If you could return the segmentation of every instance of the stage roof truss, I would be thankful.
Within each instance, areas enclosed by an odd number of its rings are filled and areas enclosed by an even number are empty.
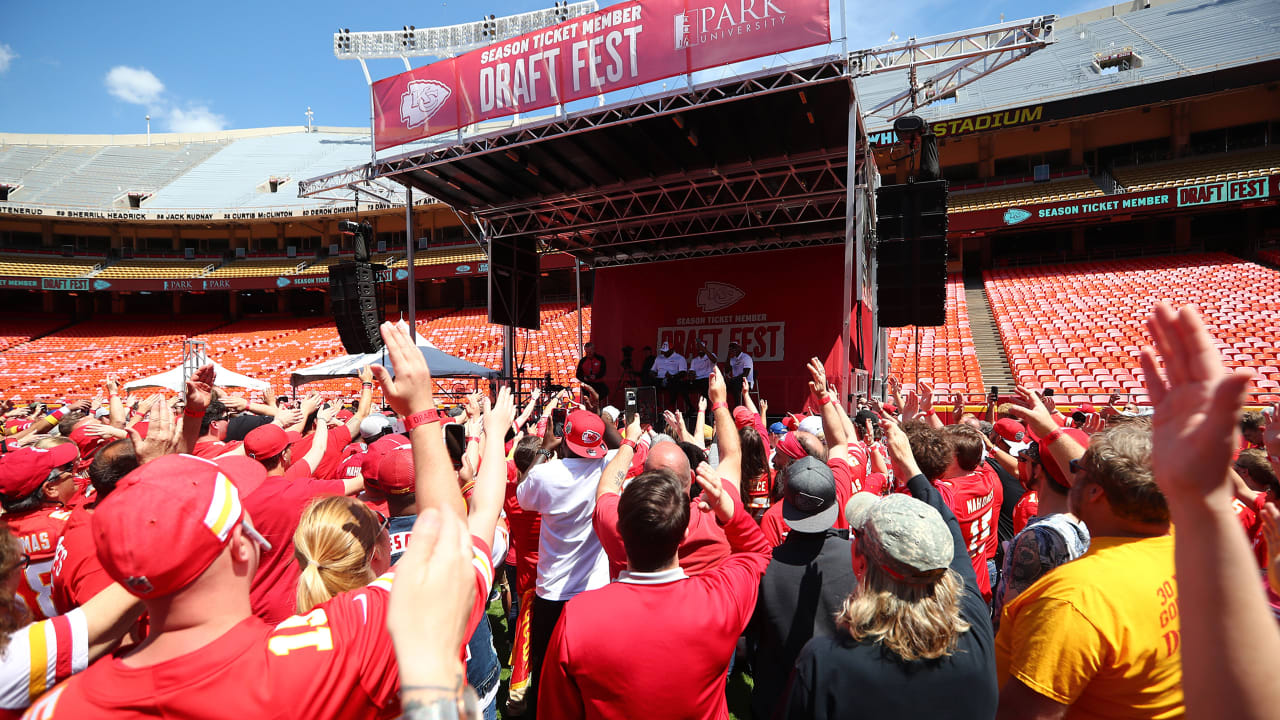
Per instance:
[[[921,39],[911,38],[904,42],[850,53],[850,71],[857,77],[904,70],[908,73],[907,89],[865,110],[865,114],[880,121],[889,122],[936,100],[948,98],[958,90],[1056,41],[1054,34],[1057,15],[1048,15]],[[920,70],[932,65],[950,63],[946,68],[920,81]]]

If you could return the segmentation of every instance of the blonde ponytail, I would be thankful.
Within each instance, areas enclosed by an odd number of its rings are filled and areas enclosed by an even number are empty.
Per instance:
[[[371,561],[380,526],[377,516],[360,501],[342,495],[314,499],[302,516],[294,536],[295,558],[301,570],[296,593],[297,612],[305,613],[342,592],[362,587],[375,579]]]

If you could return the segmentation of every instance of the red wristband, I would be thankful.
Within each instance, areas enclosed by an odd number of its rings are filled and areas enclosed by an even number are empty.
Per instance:
[[[476,442],[478,443],[480,441],[480,437],[476,436],[468,436],[467,435],[466,440],[467,443]]]
[[[716,402],[711,406],[712,413],[719,409],[723,408],[728,410],[728,406],[727,402]]]
[[[440,418],[437,410],[433,408],[411,415],[405,419],[405,427],[406,433],[421,425],[432,423],[439,422]]]
[[[821,405],[831,404],[834,402],[833,398],[829,395],[825,395],[822,400]]]
[[[634,451],[636,449],[637,443],[632,440],[624,438],[621,443],[622,446],[630,448]]]
[[[1040,439],[1039,444],[1042,448],[1046,448],[1053,442],[1064,434],[1065,430],[1063,427],[1053,431]]]
[[[195,411],[190,405],[184,408],[183,416],[188,417],[203,419],[205,412],[205,408],[201,408]]]

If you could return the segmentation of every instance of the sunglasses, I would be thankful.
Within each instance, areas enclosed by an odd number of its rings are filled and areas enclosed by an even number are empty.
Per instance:
[[[379,530],[379,535],[383,532],[388,531],[389,528],[390,518],[386,515],[376,510],[375,513],[378,517],[380,521]]]
[[[24,569],[29,567],[31,558],[29,554],[23,552],[19,557],[16,563],[11,567],[7,569],[2,573],[0,575],[6,575],[20,568]]]

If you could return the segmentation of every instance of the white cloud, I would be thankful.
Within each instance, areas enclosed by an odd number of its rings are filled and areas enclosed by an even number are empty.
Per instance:
[[[169,129],[174,132],[194,133],[219,131],[225,129],[227,124],[225,116],[212,112],[207,106],[190,106],[185,110],[175,107],[167,110],[167,117]]]
[[[107,74],[105,80],[106,87],[109,93],[126,102],[142,105],[151,105],[159,100],[165,88],[162,82],[151,72],[143,68],[135,68],[121,65],[112,68]]]
[[[0,73],[6,72],[11,66],[12,60],[18,57],[9,45],[0,42]]]

